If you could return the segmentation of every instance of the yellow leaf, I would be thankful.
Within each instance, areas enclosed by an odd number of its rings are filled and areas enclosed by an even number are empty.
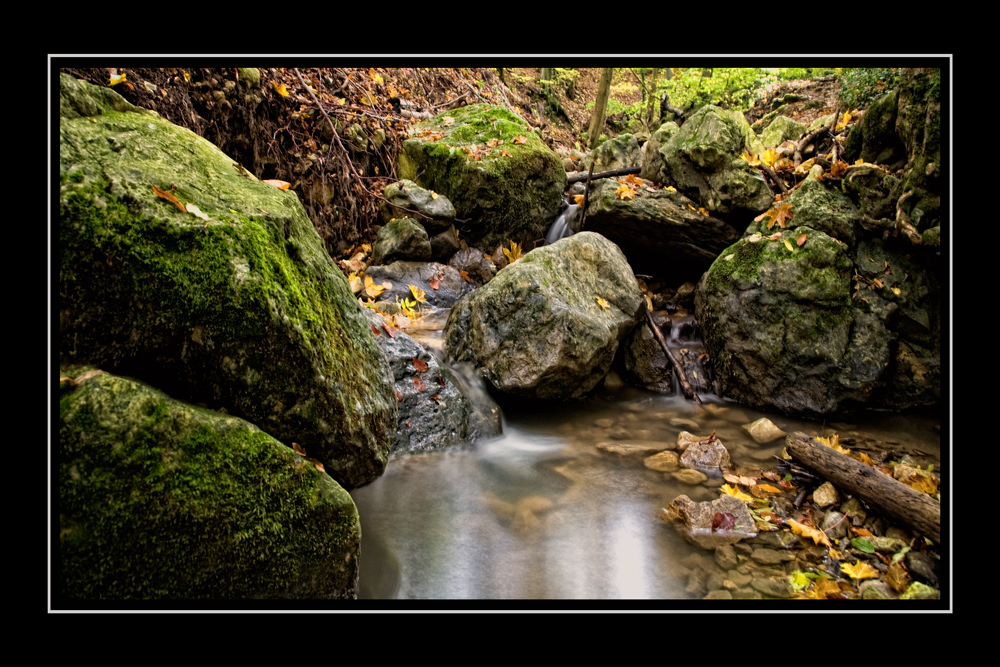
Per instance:
[[[633,199],[635,194],[635,190],[625,184],[621,184],[616,191],[618,198],[623,200],[626,199]]]
[[[752,166],[756,166],[760,164],[760,159],[755,155],[753,155],[748,152],[744,152],[740,156]]]
[[[604,299],[600,297],[596,297],[597,302],[602,308],[606,310],[609,309],[609,305],[607,301]]]
[[[846,574],[853,579],[877,578],[880,574],[876,569],[864,562],[858,561],[857,563],[851,564],[841,563],[841,570]]]
[[[829,553],[830,558],[837,560],[843,560],[843,554],[839,550],[830,548]]]
[[[932,495],[937,492],[938,484],[937,479],[932,475],[914,474],[900,479],[901,482],[925,494]]]
[[[760,158],[760,162],[761,162],[767,166],[772,166],[777,158],[777,152],[773,149],[767,149],[764,153]]]
[[[821,444],[838,452],[846,455],[850,453],[850,450],[844,448],[839,445],[839,435],[835,433],[828,438],[817,436],[813,439],[817,440]]]
[[[373,70],[375,69],[369,69],[369,76],[372,81],[379,84],[383,83],[382,77]]]
[[[513,241],[510,241],[510,250],[503,248],[503,253],[511,264],[522,257],[522,253],[520,245]]]
[[[288,97],[289,93],[286,87],[283,83],[280,84],[275,81],[272,81],[272,86],[277,93],[284,97]]]
[[[410,290],[417,302],[424,303],[426,302],[425,293],[422,289],[410,284],[408,286]]]
[[[364,292],[373,299],[378,297],[383,292],[385,288],[379,285],[375,285],[371,277],[369,276],[365,276],[364,281]]]
[[[437,193],[433,191],[431,191],[430,190],[432,199],[436,200],[439,197]]]
[[[355,272],[351,272],[348,276],[348,280],[350,288],[354,294],[359,293],[364,287],[362,280],[358,276]]]
[[[119,75],[115,74],[111,74],[109,82],[109,86],[114,86],[126,81],[126,73],[124,72]]]
[[[582,206],[583,204],[584,199],[585,195],[574,195],[574,200],[577,206]]]
[[[526,137],[522,135],[517,135],[513,140],[515,144],[523,144],[527,142],[528,141],[527,137]]]
[[[828,547],[832,546],[826,534],[821,531],[799,523],[792,519],[788,519],[787,521],[794,534],[799,535],[813,539],[814,543],[823,545]]]
[[[791,244],[787,239],[783,240],[784,245],[789,252],[793,252],[795,250],[794,249]]]
[[[753,497],[739,490],[739,488],[728,485],[730,484],[725,484],[720,489],[722,492],[745,502],[753,502]]]

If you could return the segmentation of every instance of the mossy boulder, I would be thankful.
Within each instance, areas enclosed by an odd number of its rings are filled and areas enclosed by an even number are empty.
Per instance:
[[[720,218],[736,220],[744,218],[751,213],[755,215],[767,209],[773,198],[770,189],[759,172],[740,156],[747,147],[749,127],[744,118],[742,124],[732,114],[713,105],[707,105],[696,111],[660,149],[665,164],[663,173],[683,193]]]
[[[850,164],[861,158],[866,163],[887,165],[891,172],[904,167],[907,158],[906,149],[896,131],[898,104],[898,93],[894,90],[870,104],[859,122],[855,124],[844,143],[845,158]]]
[[[699,275],[707,269],[722,250],[740,237],[740,233],[718,218],[704,215],[696,210],[693,202],[679,192],[660,189],[653,192],[640,188],[631,199],[621,199],[615,193],[620,184],[612,179],[599,179],[593,183],[586,218],[587,229],[605,236],[623,251],[634,271],[652,274],[681,282],[691,275]]]
[[[458,301],[453,307],[446,326],[445,350],[451,361],[468,362],[485,370],[486,378],[500,391],[528,398],[555,399],[580,398],[589,392],[605,377],[621,341],[640,322],[646,305],[631,269],[620,249],[602,236],[592,232],[582,232],[530,252],[499,271],[491,281]]]
[[[642,146],[642,166],[641,177],[655,183],[663,183],[666,179],[663,169],[664,167],[663,158],[659,151],[663,144],[679,131],[679,126],[673,122],[666,122],[659,127]]]
[[[388,223],[394,218],[402,218],[411,217],[417,219],[430,235],[443,232],[453,225],[456,213],[454,206],[446,197],[420,187],[410,180],[402,180],[384,187],[383,196],[385,200],[380,202],[380,212],[384,222]]]
[[[358,513],[350,495],[330,477],[277,440],[242,419],[176,401],[143,383],[84,367],[63,367],[59,403],[58,494],[59,532],[53,587],[57,600],[211,600],[305,598],[355,598],[357,593],[360,531]]]
[[[581,161],[581,170],[587,171],[594,163],[594,173],[614,170],[636,166],[641,166],[642,160],[642,153],[637,138],[631,134],[623,134],[605,141]]]
[[[857,230],[862,216],[851,199],[840,191],[828,188],[821,182],[813,178],[807,178],[796,188],[782,204],[791,206],[792,219],[786,222],[789,227],[806,226],[816,230],[822,231],[830,236],[851,246],[855,245]],[[759,222],[752,222],[745,233],[763,232],[767,236],[776,231],[781,231],[780,226],[767,227],[771,220],[767,216]]]
[[[483,104],[475,104],[441,114],[412,127],[398,158],[398,172],[401,177],[447,197],[455,207],[456,217],[464,221],[458,227],[461,236],[470,246],[493,248],[510,240],[528,244],[544,237],[547,229],[557,216],[566,182],[566,174],[559,156],[544,144],[525,121],[506,109]]]
[[[796,140],[800,138],[806,130],[806,126],[791,119],[785,116],[777,116],[762,133],[760,137],[761,143],[765,149],[774,148],[778,146],[787,140]]]
[[[372,481],[383,472],[396,424],[396,405],[391,372],[341,271],[333,264],[296,195],[259,182],[208,141],[151,113],[130,110],[112,93],[61,74],[59,249],[59,362],[93,364],[115,373],[132,376],[188,402],[208,404],[250,421],[285,443],[297,442],[325,465],[328,473],[348,489]],[[178,205],[154,192],[171,192]]]

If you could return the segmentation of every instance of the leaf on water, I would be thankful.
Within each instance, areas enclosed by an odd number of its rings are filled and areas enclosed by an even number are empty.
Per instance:
[[[609,303],[604,299],[600,297],[595,297],[598,304],[601,308],[606,310],[609,309]]]
[[[811,528],[792,519],[788,519],[786,523],[791,527],[794,534],[813,539],[815,544],[821,544],[828,547],[832,546],[829,539],[825,533],[814,528]]]
[[[261,182],[274,186],[280,190],[288,190],[290,186],[290,183],[282,180],[276,179],[265,179]]]
[[[727,531],[732,530],[735,526],[736,517],[732,513],[726,512],[716,512],[713,518],[712,525],[712,531]]]
[[[188,211],[180,201],[170,192],[164,191],[153,184],[152,188],[155,195],[172,203],[183,213],[187,213]]]
[[[877,578],[879,573],[876,569],[864,562],[858,561],[857,563],[851,564],[841,563],[841,571],[853,579]]]
[[[427,372],[429,367],[427,363],[421,359],[417,357],[412,357],[412,363],[415,369],[419,372]]]

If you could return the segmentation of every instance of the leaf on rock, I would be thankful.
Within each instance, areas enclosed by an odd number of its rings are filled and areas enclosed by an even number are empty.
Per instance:
[[[446,116],[442,118],[442,125],[447,126],[454,124],[455,120],[455,118],[450,116]]]
[[[382,335],[378,328],[374,325],[372,325],[371,328],[374,335],[378,336]]]
[[[911,582],[910,576],[905,566],[899,561],[891,563],[886,573],[885,579],[891,588],[898,593],[904,592]]]
[[[879,573],[876,569],[864,562],[859,561],[853,564],[841,563],[841,571],[856,580],[868,578],[877,578]]]
[[[300,456],[305,457],[307,456],[307,454],[303,447],[297,443],[293,442],[292,445],[293,451]]]
[[[851,543],[852,547],[865,553],[875,553],[875,549],[870,541],[861,537],[856,537],[851,539]]]
[[[397,329],[387,322],[383,322],[383,327],[388,335],[392,338],[395,338],[398,332]]]
[[[469,275],[466,271],[460,269],[459,274],[465,282],[469,283],[473,282],[472,281]]]
[[[526,137],[522,135],[517,135],[512,141],[516,144],[523,144],[527,142],[528,141],[527,137]]]
[[[753,502],[753,497],[741,491],[739,488],[730,486],[728,483],[719,488],[724,493],[745,502]]]
[[[172,203],[183,213],[187,213],[188,211],[180,201],[170,192],[165,191],[155,186],[151,186],[155,195]]]
[[[381,295],[385,288],[380,285],[376,285],[370,276],[365,276],[364,281],[364,292],[370,297],[374,299]]]
[[[713,518],[712,525],[712,531],[727,531],[732,530],[735,526],[736,517],[732,513],[726,512],[716,512]]]
[[[522,253],[521,246],[517,243],[513,241],[510,241],[510,249],[503,248],[503,253],[510,263],[513,263],[522,257]]]
[[[419,376],[414,376],[413,381],[414,386],[418,392],[424,392],[425,386],[423,382]]]
[[[276,179],[265,179],[261,182],[274,186],[280,190],[288,190],[290,186],[290,183],[282,180]]]
[[[600,297],[595,297],[598,304],[601,308],[606,310],[609,309],[609,303],[604,299]]]
[[[617,189],[615,193],[620,200],[629,199],[634,199],[635,194],[635,190],[626,184],[622,183]]]
[[[435,276],[430,278],[428,282],[429,286],[434,290],[439,290],[440,286],[440,280]]]
[[[803,246],[807,239],[807,235],[804,233],[798,237],[796,242],[799,247]]]
[[[415,369],[419,372],[427,372],[429,367],[427,363],[421,359],[417,357],[412,357],[412,363]]]
[[[425,291],[411,284],[407,284],[410,290],[417,302],[422,303],[426,303]]]
[[[794,534],[813,539],[815,544],[821,544],[828,547],[832,546],[829,539],[825,533],[821,531],[802,524],[792,519],[788,519],[787,522]]]

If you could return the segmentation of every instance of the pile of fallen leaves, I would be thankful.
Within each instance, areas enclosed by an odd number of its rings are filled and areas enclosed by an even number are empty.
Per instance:
[[[817,525],[820,506],[816,501],[822,487],[831,485],[792,463],[790,457],[782,452],[783,466],[788,472],[765,471],[754,474],[725,473],[721,492],[746,502],[759,533],[787,530],[803,539],[808,555],[815,565],[805,570],[795,570],[788,575],[788,582],[796,597],[812,599],[849,599],[859,597],[858,583],[867,579],[878,579],[902,597],[913,595],[923,584],[915,584],[905,564],[905,556],[910,550],[932,551],[934,543],[917,534],[907,542],[882,538],[871,533],[848,511],[838,523],[822,531]],[[940,478],[930,464],[927,469],[911,465],[905,460],[876,460],[865,452],[843,448],[836,433],[826,437],[813,436],[814,440],[873,468],[921,492],[940,500]],[[727,530],[736,518],[719,512],[713,522],[713,530]],[[849,521],[847,536],[835,543],[827,535],[844,521]],[[871,516],[870,507],[865,513]]]

